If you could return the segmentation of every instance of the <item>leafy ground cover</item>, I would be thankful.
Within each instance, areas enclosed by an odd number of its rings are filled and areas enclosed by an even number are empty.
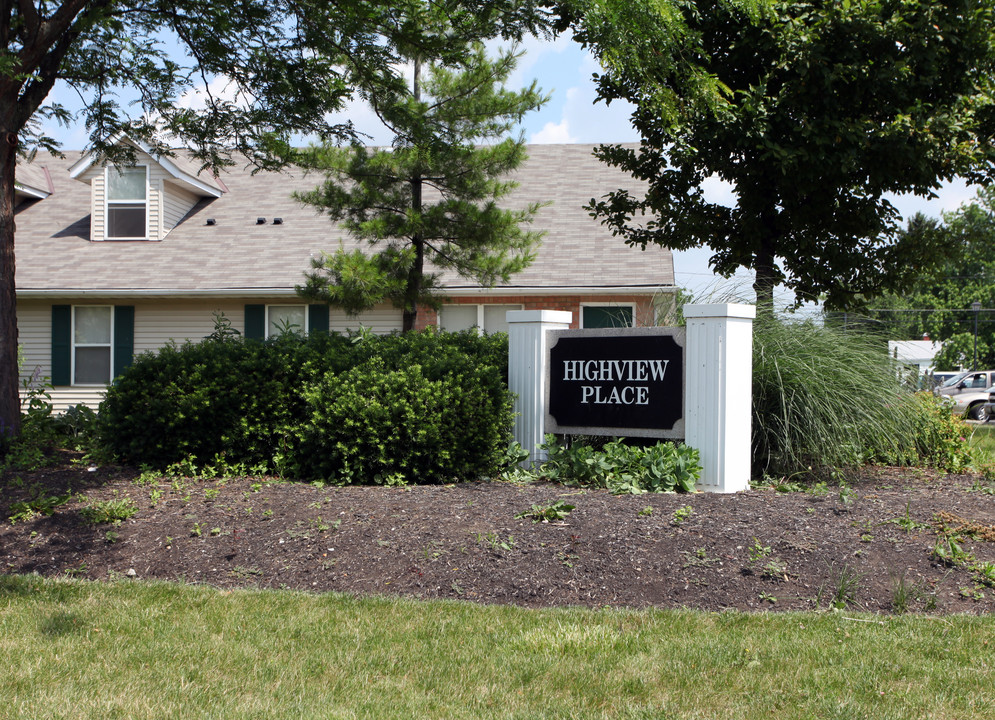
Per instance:
[[[827,484],[783,482],[736,495],[617,495],[548,483],[518,484],[498,482],[416,487],[329,487],[281,482],[266,477],[214,478],[164,477],[116,466],[89,468],[67,452],[59,465],[32,472],[7,472],[0,483],[0,572],[103,580],[131,578],[203,583],[223,588],[250,587],[469,600],[477,603],[554,606],[691,608],[705,610],[864,610],[877,613],[992,613],[995,608],[995,482],[982,475],[946,475],[930,471],[871,468]]]

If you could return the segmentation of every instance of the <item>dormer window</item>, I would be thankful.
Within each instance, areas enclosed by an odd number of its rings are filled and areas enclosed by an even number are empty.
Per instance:
[[[107,202],[107,225],[106,238],[110,240],[144,240],[148,238],[148,166],[135,167],[107,167],[106,172]]]

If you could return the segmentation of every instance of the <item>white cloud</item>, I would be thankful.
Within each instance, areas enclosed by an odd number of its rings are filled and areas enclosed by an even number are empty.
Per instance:
[[[559,123],[547,122],[542,130],[532,135],[529,140],[530,143],[541,144],[566,144],[578,142],[576,138],[571,134],[569,126],[569,120],[565,119]]]

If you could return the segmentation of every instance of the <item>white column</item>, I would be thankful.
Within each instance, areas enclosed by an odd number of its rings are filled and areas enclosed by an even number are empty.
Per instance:
[[[546,331],[568,329],[572,320],[572,312],[545,310],[530,310],[526,311],[509,311],[506,315],[509,326],[509,388],[516,397],[514,407],[515,414],[514,439],[529,452],[528,464],[546,460],[546,453],[538,449],[544,438],[545,409],[544,385],[549,357]]]
[[[685,410],[685,443],[700,451],[703,472],[697,487],[704,491],[728,493],[749,489],[751,456],[752,380],[752,327],[756,312],[755,306],[738,304],[684,305],[683,312],[687,322]]]

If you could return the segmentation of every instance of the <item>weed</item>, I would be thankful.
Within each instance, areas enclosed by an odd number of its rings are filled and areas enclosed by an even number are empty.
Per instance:
[[[768,602],[772,604],[776,604],[777,600],[776,596],[774,596],[766,592],[761,592],[759,595],[759,600]]]
[[[12,525],[18,522],[25,522],[42,515],[49,516],[53,514],[56,508],[68,502],[71,496],[69,493],[59,496],[49,496],[43,491],[39,491],[33,499],[14,503],[10,507],[11,514],[8,519]]]
[[[980,601],[985,598],[985,594],[981,586],[976,585],[973,587],[960,587],[959,593],[961,596],[976,601]]]
[[[911,518],[910,507],[910,503],[908,501],[905,515],[898,518],[894,518],[886,521],[886,522],[895,524],[905,530],[907,534],[914,530],[917,531],[928,529],[930,526],[926,523],[919,522]]]
[[[560,562],[564,567],[571,568],[573,567],[575,561],[580,560],[578,555],[561,552],[557,556]]]
[[[995,589],[995,563],[989,562],[977,563],[971,568],[974,575],[975,582]]]
[[[274,515],[274,511],[271,509],[267,509],[262,512],[263,517],[268,519],[270,518]]]
[[[676,509],[673,513],[671,523],[676,526],[680,526],[694,514],[694,509],[690,506],[683,506]]]
[[[210,536],[215,537],[221,535],[222,531],[219,527],[215,527],[210,530]]]
[[[562,521],[576,507],[559,500],[555,502],[547,505],[539,505],[535,504],[528,510],[515,515],[516,519],[530,518],[535,522],[541,522]]]
[[[150,503],[153,507],[157,505],[164,495],[164,491],[159,488],[153,488],[150,493]]]
[[[202,526],[199,522],[194,524],[189,534],[194,537],[202,537]]]
[[[210,501],[215,499],[219,496],[220,492],[220,488],[206,488],[204,491],[204,496],[205,500]]]
[[[454,580],[451,585],[451,590],[458,596],[464,595],[464,589],[459,585],[458,581]]]
[[[788,571],[786,562],[779,557],[773,557],[764,564],[761,574],[765,577],[772,579],[782,579],[787,580]]]
[[[865,533],[860,536],[860,541],[866,543],[871,543],[874,539],[874,535],[867,533]]]
[[[654,511],[652,506],[645,507],[637,513],[637,517],[651,517]]]
[[[904,572],[899,575],[892,578],[892,611],[896,614],[904,614],[909,610],[910,604],[914,594],[914,589],[909,585]]]
[[[961,536],[954,534],[938,538],[931,552],[932,557],[943,564],[950,566],[957,566],[972,562],[974,558],[972,554],[963,549],[962,544],[963,540]]]
[[[423,553],[426,560],[433,562],[439,559],[446,552],[439,548],[438,544],[434,542],[431,542],[424,548]]]
[[[497,552],[501,550],[510,551],[514,548],[515,542],[513,536],[509,535],[507,540],[502,540],[499,534],[495,532],[491,532],[484,534],[480,533],[476,533],[476,540],[478,544],[487,545],[492,551]]]
[[[112,544],[116,542],[120,539],[120,534],[113,530],[108,530],[105,534],[105,540],[108,544]]]
[[[701,567],[705,568],[710,567],[719,562],[716,558],[709,557],[705,547],[701,547],[696,549],[693,553],[686,551],[682,553],[686,561],[681,566],[685,569],[691,567]]]
[[[88,569],[87,563],[83,562],[79,566],[72,568],[68,568],[64,570],[64,574],[68,577],[75,577],[85,575]]]
[[[236,577],[245,578],[255,576],[262,576],[263,572],[259,569],[254,567],[246,567],[238,565],[230,571],[230,574]]]
[[[768,546],[763,546],[755,536],[753,539],[753,543],[748,549],[749,560],[751,564],[755,564],[769,556],[771,552],[771,548]]]
[[[834,564],[830,569],[830,594],[829,599],[831,608],[842,610],[856,603],[856,596],[864,576],[845,562],[842,567],[837,570]],[[820,597],[824,589],[820,586]]]
[[[107,500],[94,502],[80,509],[80,515],[87,522],[94,525],[112,523],[116,525],[128,519],[137,513],[138,509],[130,498],[115,498]]]
[[[854,503],[858,499],[858,495],[856,491],[852,489],[849,485],[841,484],[840,486],[838,495],[840,503],[847,507]]]

